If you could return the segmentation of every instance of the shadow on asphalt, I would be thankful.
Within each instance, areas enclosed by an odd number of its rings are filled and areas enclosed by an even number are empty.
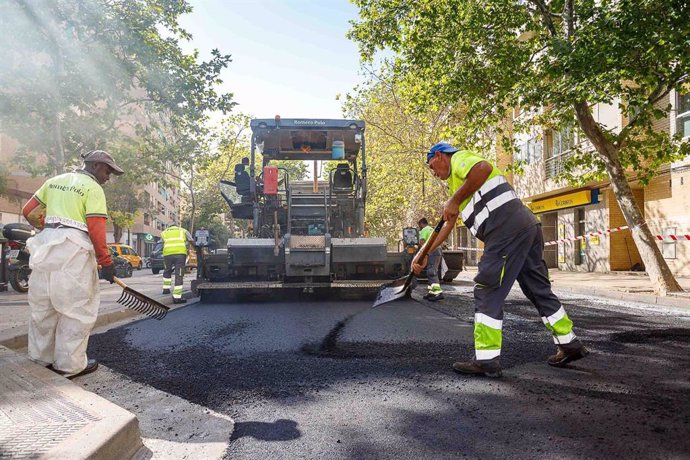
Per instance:
[[[297,427],[297,422],[285,419],[280,419],[273,422],[236,422],[234,426],[234,430],[230,439],[231,442],[244,437],[250,437],[258,440],[267,441],[285,441],[297,439],[302,435]]]

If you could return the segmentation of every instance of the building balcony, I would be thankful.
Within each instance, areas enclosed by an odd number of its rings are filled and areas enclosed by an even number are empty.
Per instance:
[[[545,159],[544,163],[546,179],[554,179],[564,172],[566,162],[574,156],[577,151],[584,152],[591,151],[595,148],[588,139],[563,152]]]

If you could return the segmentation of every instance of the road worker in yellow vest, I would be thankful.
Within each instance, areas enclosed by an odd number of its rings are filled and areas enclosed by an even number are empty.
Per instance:
[[[436,177],[448,181],[451,198],[444,204],[443,213],[444,225],[428,252],[437,249],[453,230],[460,215],[464,224],[476,238],[484,242],[485,246],[474,281],[475,315],[474,333],[475,347],[475,359],[453,363],[453,370],[462,374],[498,377],[502,375],[500,360],[502,345],[503,303],[516,280],[524,294],[536,307],[557,348],[556,353],[546,360],[550,366],[563,367],[588,355],[589,351],[573,333],[573,324],[551,287],[547,268],[543,260],[544,243],[540,224],[529,208],[524,205],[499,169],[473,151],[458,149],[447,143],[439,142],[426,153],[426,162]],[[412,263],[414,273],[419,274],[428,262],[417,253]]]
[[[191,235],[187,230],[175,225],[171,225],[160,234],[164,245],[163,250],[164,261],[163,284],[163,294],[169,294],[171,289],[172,281],[172,273],[175,272],[175,282],[172,288],[173,301],[175,304],[186,303],[186,299],[182,298],[183,286],[183,276],[186,265],[188,247],[187,243],[193,243],[193,239]]]
[[[53,177],[47,180],[23,207],[23,215],[34,227],[41,228],[41,232],[27,241],[32,272],[29,281],[28,302],[31,309],[28,338],[28,352],[30,359],[68,378],[96,371],[98,362],[87,358],[86,350],[90,333],[96,321],[100,302],[98,266],[101,265],[101,276],[110,283],[114,282],[115,271],[111,255],[106,243],[106,224],[107,218],[106,199],[102,187],[112,174],[120,175],[124,172],[107,152],[98,150],[82,156],[84,164],[82,169]]]

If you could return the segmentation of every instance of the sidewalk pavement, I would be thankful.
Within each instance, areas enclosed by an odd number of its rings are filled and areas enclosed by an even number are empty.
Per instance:
[[[137,417],[132,413],[84,389],[79,385],[29,360],[24,351],[16,352],[4,347],[19,349],[26,347],[30,313],[26,294],[8,291],[0,293],[0,392],[0,458],[103,459],[127,459],[146,455],[141,438]],[[101,302],[96,328],[141,315],[116,303],[122,292],[120,286],[100,280]],[[130,287],[172,308],[172,295],[162,295],[162,275],[153,275],[148,271],[136,272],[134,277],[123,280]],[[191,298],[190,284],[195,275],[186,275],[184,298]]]
[[[680,293],[671,293],[666,296],[658,296],[654,294],[651,281],[645,272],[611,272],[607,273],[593,272],[571,272],[552,269],[549,273],[554,291],[558,292],[582,294],[610,299],[644,303],[668,307],[678,307],[690,309],[690,278],[678,277],[677,281],[686,292]],[[477,272],[477,267],[469,266],[464,269],[455,279],[471,283]]]
[[[11,289],[5,292],[0,292],[0,345],[17,350],[27,346],[27,338],[30,313],[26,293],[19,293]],[[95,329],[129,318],[139,315],[143,317],[140,313],[126,308],[117,302],[122,292],[121,288],[115,284],[110,284],[104,280],[100,280],[101,303]],[[122,279],[126,284],[133,289],[164,304],[172,307],[172,295],[162,295],[162,275],[153,275],[150,270],[145,269],[141,271],[135,271],[133,277]],[[195,272],[184,277],[184,297],[189,299],[193,296],[191,292],[191,280],[197,276]]]

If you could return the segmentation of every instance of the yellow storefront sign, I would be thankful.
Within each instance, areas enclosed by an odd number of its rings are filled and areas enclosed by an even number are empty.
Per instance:
[[[584,190],[578,192],[547,199],[536,201],[528,204],[529,208],[536,214],[553,210],[572,207],[581,205],[590,204],[592,201],[592,190]]]

